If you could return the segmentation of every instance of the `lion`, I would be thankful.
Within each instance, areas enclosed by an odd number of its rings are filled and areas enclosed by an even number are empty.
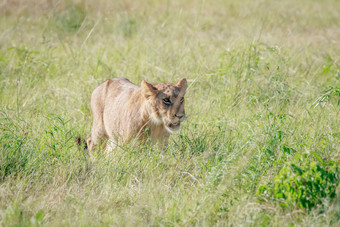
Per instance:
[[[151,84],[143,80],[140,87],[136,85],[124,78],[116,78],[107,80],[98,86],[93,92],[91,96],[91,106],[93,117],[93,123],[90,137],[86,140],[89,151],[94,151],[97,145],[103,145],[103,141],[108,139],[114,142],[110,145],[115,147],[127,144],[134,140],[145,144],[150,138],[152,144],[159,144],[163,146],[167,146],[170,134],[179,130],[181,124],[185,118],[184,97],[187,87],[187,80],[184,78],[180,79],[176,85],[168,83]]]

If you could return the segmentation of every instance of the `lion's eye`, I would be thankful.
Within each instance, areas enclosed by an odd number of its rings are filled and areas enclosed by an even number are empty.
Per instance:
[[[167,105],[171,105],[171,102],[169,98],[165,98],[164,100],[163,98],[163,103]]]
[[[182,97],[180,101],[180,103],[183,103],[184,101],[184,97]]]

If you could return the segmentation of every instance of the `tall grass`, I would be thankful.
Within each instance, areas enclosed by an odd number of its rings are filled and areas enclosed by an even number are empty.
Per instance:
[[[0,224],[6,226],[17,225],[22,226],[155,225],[197,226],[223,225],[250,226],[267,225],[336,226],[340,225],[339,169],[340,156],[339,73],[340,3],[334,0],[318,1],[217,1],[211,2],[194,0],[182,1],[33,1],[19,0],[0,2]],[[188,78],[189,86],[186,97],[187,120],[178,134],[172,135],[169,146],[165,151],[149,146],[138,148],[127,145],[107,155],[98,152],[96,161],[91,160],[74,142],[76,135],[85,138],[89,135],[92,121],[89,101],[92,90],[106,78],[125,77],[138,84],[144,79],[150,82],[174,82],[183,77]]]

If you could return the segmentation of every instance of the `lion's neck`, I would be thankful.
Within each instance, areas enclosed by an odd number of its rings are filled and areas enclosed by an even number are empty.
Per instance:
[[[170,134],[169,133],[165,128],[163,124],[161,125],[152,125],[151,123],[150,128],[150,136],[153,144],[154,144],[158,143],[163,145],[167,145],[168,139]]]
[[[157,115],[150,104],[146,102],[144,98],[140,93],[138,98],[140,99],[140,104],[139,108],[140,112],[140,118],[138,123],[140,130],[143,134],[142,138],[146,139],[146,138],[150,137],[153,143],[167,144],[168,139],[170,134],[169,133],[166,129],[163,122]]]

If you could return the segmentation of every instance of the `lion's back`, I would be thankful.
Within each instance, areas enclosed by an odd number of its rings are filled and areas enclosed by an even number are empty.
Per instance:
[[[127,79],[123,78],[112,78],[114,79],[109,79],[104,82],[97,87],[93,92],[91,96],[91,106],[96,108],[103,109],[106,104],[111,103],[115,100],[121,96],[121,98],[128,98],[131,94],[134,91],[140,87],[132,83]]]
[[[91,98],[91,106],[93,113],[99,111],[102,117],[104,125],[109,136],[113,134],[120,134],[120,126],[124,121],[124,116],[126,109],[134,91],[138,90],[140,87],[134,84],[127,79],[121,78],[116,78],[107,80],[97,87],[93,92]]]

